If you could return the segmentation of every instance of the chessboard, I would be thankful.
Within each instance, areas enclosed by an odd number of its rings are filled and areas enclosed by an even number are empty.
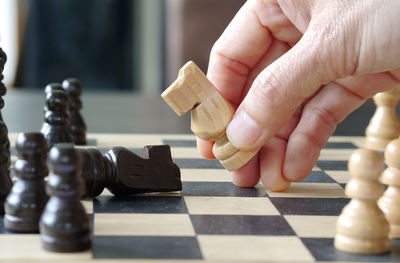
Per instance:
[[[88,134],[89,147],[96,147],[104,152],[115,146],[124,146],[140,154],[144,145],[170,144],[174,161],[181,169],[183,187],[182,192],[147,194],[125,197],[115,197],[106,190],[97,198],[82,201],[91,219],[92,227],[92,250],[78,253],[60,253],[48,252],[42,249],[39,234],[16,234],[7,232],[0,220],[0,261],[8,261],[87,262],[91,261],[116,262],[125,260],[136,261],[208,261],[230,261],[311,262],[400,262],[400,240],[392,240],[392,252],[381,255],[357,255],[340,252],[333,247],[336,221],[342,209],[349,201],[344,192],[344,187],[349,178],[347,170],[347,162],[352,152],[364,144],[364,137],[332,137],[326,145],[311,173],[306,179],[292,184],[286,192],[268,192],[260,184],[253,188],[239,188],[232,184],[228,171],[224,170],[218,161],[202,159],[196,149],[195,137],[191,135],[97,134]],[[14,146],[17,134],[11,133],[10,138],[12,146],[12,161],[16,160]]]

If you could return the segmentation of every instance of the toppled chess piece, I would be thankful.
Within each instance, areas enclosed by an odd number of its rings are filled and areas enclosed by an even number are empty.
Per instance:
[[[226,129],[234,114],[234,109],[227,100],[225,100],[215,87],[193,61],[188,61],[179,71],[178,78],[163,92],[161,96],[174,111],[180,116],[191,110],[191,129],[196,136],[204,140],[215,141],[213,148],[213,153],[225,168],[231,171],[238,169],[247,163],[252,157],[256,155],[259,149],[255,149],[251,151],[242,151],[234,147],[229,141],[226,135]]]
[[[86,126],[82,117],[80,111],[82,107],[82,103],[80,97],[82,91],[82,87],[80,83],[77,79],[71,78],[67,78],[69,79],[64,80],[62,84],[63,89],[65,90],[69,98],[69,107],[67,111],[68,116],[70,121],[69,126],[69,130],[71,134],[74,143],[78,145],[86,145]]]
[[[400,173],[400,139],[395,139],[388,144],[385,151],[385,160],[388,167],[382,174],[381,178],[383,183],[388,185],[387,189],[379,200],[378,204],[381,209],[384,213],[390,225],[390,232],[389,234],[390,238],[400,238]]]
[[[67,114],[68,104],[68,98],[64,90],[48,86],[53,88],[46,94],[45,117],[45,123],[42,127],[41,133],[45,136],[49,146],[51,148],[54,144],[72,142],[72,139],[68,127],[69,123],[69,119]]]
[[[42,245],[45,250],[57,252],[74,252],[89,249],[91,245],[89,218],[80,200],[80,197],[84,189],[82,178],[77,174],[82,166],[82,155],[75,149],[72,144],[58,144],[51,149],[49,155],[49,163],[51,170],[51,175],[48,181],[46,189],[50,197],[47,203],[40,220],[40,230]]]
[[[102,191],[106,188],[112,193],[117,196],[153,192],[160,192],[179,191],[183,188],[180,178],[180,170],[178,166],[174,164],[171,155],[170,148],[167,144],[159,146],[145,146],[143,152],[143,158],[123,147],[115,147],[103,155],[96,148],[78,148],[77,150],[83,155],[84,163],[82,168],[81,175],[85,183],[85,192],[84,197],[94,197],[100,195]]]
[[[377,200],[382,194],[384,190],[384,186],[377,181],[384,168],[384,162],[378,152],[371,150],[363,149],[359,149],[352,154],[349,163],[349,171],[352,177],[345,189],[347,195],[352,198],[349,204],[345,206],[337,222],[337,231],[334,242],[336,248],[346,252],[364,254],[376,254],[388,252],[390,250],[389,229],[389,225],[383,213],[379,208],[377,204]]]
[[[9,144],[8,133],[6,125],[0,120],[0,214],[4,214],[4,203],[12,187],[12,182],[10,176],[10,157]]]
[[[399,101],[399,86],[392,89],[384,92],[378,93],[373,97],[373,99],[377,107],[375,112],[366,130],[366,147],[370,149],[381,151],[385,150],[387,144],[392,140],[400,136],[400,122],[397,116],[396,107]]]
[[[16,149],[18,153],[18,159],[14,165],[15,175],[19,178],[16,182],[7,198],[5,205],[5,211],[4,224],[6,229],[15,232],[39,232],[39,220],[48,198],[45,189],[45,183],[44,179],[48,174],[46,162],[48,148],[46,140],[41,133],[23,133],[18,136],[16,144]]]

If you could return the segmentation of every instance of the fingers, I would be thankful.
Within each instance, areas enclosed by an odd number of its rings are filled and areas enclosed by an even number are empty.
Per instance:
[[[336,125],[340,122],[351,112],[360,106],[365,100],[365,99],[351,92],[342,86],[335,83],[330,83],[321,89],[316,96],[309,101],[304,107],[301,118],[299,123],[290,136],[288,142],[283,168],[284,177],[289,181],[296,181],[302,179],[308,175],[319,156],[321,150],[336,127]]]
[[[344,37],[347,37],[347,31],[341,28],[336,30],[336,24],[322,15],[311,18],[310,25],[299,42],[287,52],[260,73],[253,83],[247,95],[239,107],[227,130],[227,136],[234,146],[242,150],[250,150],[259,148],[281,128],[290,118],[296,108],[300,105],[303,100],[316,92],[320,86],[342,77],[352,74],[354,67],[354,61],[353,57],[357,55],[343,45]],[[332,8],[325,12],[329,14],[336,12],[336,9]]]
[[[213,47],[210,56],[208,72],[207,76],[225,98],[235,105],[239,105],[244,88],[248,80],[249,73],[260,61],[269,48],[274,38],[284,41],[297,42],[301,35],[281,11],[275,1],[256,1],[251,0],[246,2],[242,7]]]
[[[203,156],[203,158],[210,159],[215,159],[215,157],[212,151],[212,148],[214,143],[211,141],[207,141],[197,138],[197,148],[201,156]]]
[[[232,176],[232,180],[234,184],[240,187],[252,187],[256,185],[259,181],[260,179],[260,175],[259,156],[257,153],[246,165],[237,170],[232,172],[231,174]]]
[[[260,169],[261,179],[264,187],[272,191],[283,191],[287,189],[291,184],[284,178],[282,170],[283,162],[286,150],[286,146],[287,142],[285,140],[275,137],[273,137],[262,147],[259,153],[260,163]]]
[[[243,167],[232,173],[234,183],[239,186],[244,186],[248,187],[256,185],[261,177],[265,187],[273,191],[283,191],[289,187],[290,183],[285,180],[282,171],[282,167],[287,143],[287,139],[297,125],[299,121],[302,108],[299,108],[292,117],[288,124],[283,128],[269,141],[262,147],[256,158],[253,159]]]

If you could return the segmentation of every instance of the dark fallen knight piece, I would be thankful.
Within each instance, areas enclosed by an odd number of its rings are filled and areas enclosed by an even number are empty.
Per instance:
[[[49,165],[52,173],[47,183],[46,190],[50,197],[47,203],[40,220],[40,230],[42,246],[45,250],[57,252],[74,252],[89,249],[91,245],[89,218],[80,200],[80,197],[84,188],[82,179],[78,174],[82,166],[82,157],[80,153],[74,149],[72,144],[58,144],[51,148],[49,155]]]
[[[14,166],[15,174],[19,179],[15,183],[11,191],[6,200],[5,209],[4,225],[6,229],[15,232],[23,232],[27,233],[39,231],[39,220],[48,199],[45,189],[45,184],[44,177],[48,176],[48,171],[46,163],[48,148],[47,142],[41,133],[22,133],[17,137],[16,148],[19,157]]]
[[[56,90],[64,91],[61,85],[62,84],[56,83],[51,83],[47,85],[46,86],[44,91],[45,95],[45,98],[47,98],[47,95],[52,92]],[[43,134],[47,133],[47,132],[49,125],[45,120],[43,124],[42,123],[41,133]],[[50,110],[47,108],[47,104],[45,104],[44,109],[44,114]]]
[[[106,188],[113,194],[118,196],[142,193],[178,191],[182,190],[182,186],[179,167],[173,161],[171,157],[170,147],[166,145],[158,146],[145,146],[143,152],[143,158],[123,147],[115,147],[103,155],[96,148],[82,148],[76,149],[83,154],[84,162],[81,175],[85,182],[85,192],[84,197],[94,197],[100,195],[102,191]]]
[[[10,157],[9,146],[8,131],[6,125],[0,120],[0,214],[4,214],[4,203],[12,187],[12,182],[10,176]]]
[[[72,139],[68,129],[69,121],[68,116],[66,112],[68,108],[68,98],[66,94],[63,90],[52,90],[51,92],[47,93],[46,98],[45,113],[45,117],[44,122],[48,124],[43,125],[41,132],[46,139],[50,148],[54,145],[59,143],[63,143],[72,142]]]
[[[74,143],[78,145],[86,145],[86,126],[82,117],[80,111],[82,107],[82,103],[80,99],[81,91],[82,93],[82,88],[81,84],[77,79],[73,78],[69,78],[64,80],[62,84],[63,89],[65,90],[68,96],[69,100],[69,107],[67,111],[70,120],[69,129]]]

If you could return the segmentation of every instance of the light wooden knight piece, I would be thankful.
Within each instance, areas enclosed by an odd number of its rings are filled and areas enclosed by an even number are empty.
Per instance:
[[[381,178],[383,183],[388,185],[388,188],[380,199],[378,203],[380,208],[381,208],[390,224],[390,232],[389,236],[392,238],[400,238],[400,171],[400,139],[395,139],[389,143],[385,151],[385,160],[388,167],[383,173]]]
[[[387,144],[392,140],[399,137],[400,131],[400,122],[397,116],[396,107],[399,101],[399,87],[396,87],[390,90],[376,94],[373,99],[377,107],[375,112],[366,130],[366,148],[382,151],[386,150],[385,149]]]
[[[377,201],[384,191],[384,186],[377,181],[384,168],[384,162],[378,152],[372,150],[360,149],[354,152],[349,161],[349,171],[352,177],[351,181],[346,186],[346,194],[353,199],[345,206],[337,222],[336,234],[334,242],[335,247],[340,250],[352,253],[369,254],[376,254],[388,252],[390,250],[389,229],[389,225],[383,213],[377,205]]]
[[[238,169],[248,162],[258,151],[259,149],[251,151],[241,151],[235,148],[229,141],[226,135],[226,129],[234,114],[234,110],[228,101],[224,99],[214,86],[197,66],[193,61],[188,61],[179,71],[178,78],[163,92],[161,96],[174,111],[180,116],[191,110],[191,129],[196,136],[204,140],[215,141],[213,148],[213,152],[215,156],[222,164],[227,169],[231,171]]]

